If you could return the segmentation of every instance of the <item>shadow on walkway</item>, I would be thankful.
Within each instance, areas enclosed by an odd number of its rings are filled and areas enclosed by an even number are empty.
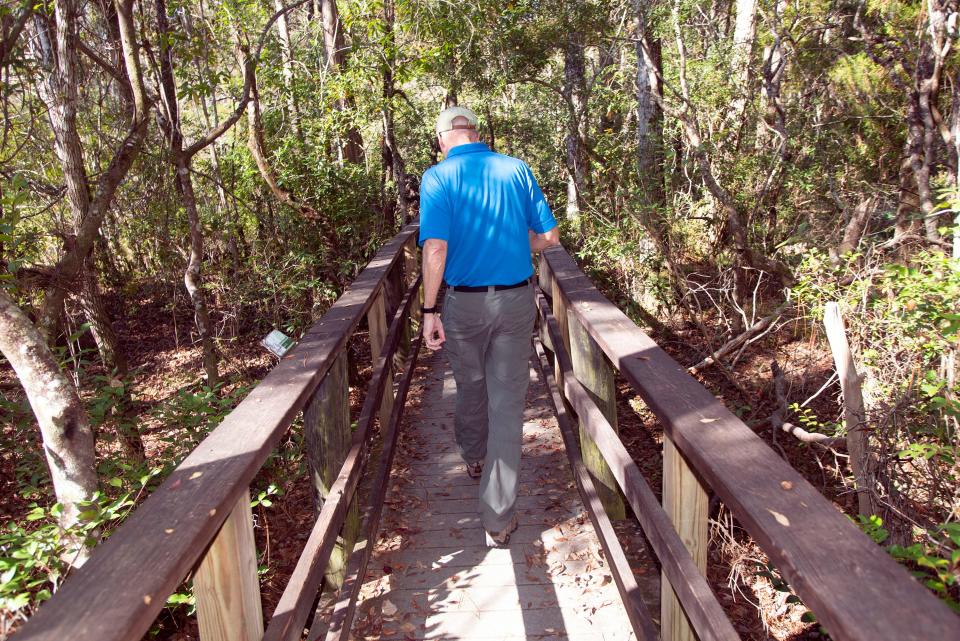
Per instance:
[[[546,390],[533,369],[525,417],[518,516],[521,524],[506,549],[487,549],[477,510],[478,481],[468,478],[455,448],[453,436],[454,384],[442,354],[427,355],[420,409],[409,414],[398,451],[377,546],[366,577],[353,630],[353,638],[412,639],[592,639],[625,640],[634,638],[613,581],[599,550],[599,544],[576,491]]]

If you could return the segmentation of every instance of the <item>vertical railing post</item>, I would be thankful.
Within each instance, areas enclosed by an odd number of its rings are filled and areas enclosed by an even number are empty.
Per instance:
[[[558,281],[555,274],[550,271],[550,277],[553,315],[558,325],[563,343],[562,347],[564,348],[567,354],[570,354],[570,338],[568,325],[567,306]],[[564,391],[564,378],[559,359],[556,359],[555,366],[555,379],[567,406],[568,413],[572,408],[566,401],[566,396]]]
[[[386,310],[386,287],[381,287],[375,296],[374,301],[367,314],[367,320],[372,361],[375,364],[381,353],[387,335],[388,329]],[[392,369],[388,367],[385,378],[384,391],[381,403],[379,416],[381,425],[386,427],[392,410],[394,401]]]
[[[663,464],[663,507],[700,571],[706,574],[708,498],[706,491],[685,459],[668,436],[664,433]],[[696,637],[666,576],[661,574],[661,641],[695,641]]]
[[[558,324],[566,352],[570,355],[575,376],[588,392],[613,427],[617,430],[616,394],[614,368],[602,351],[576,317],[567,307],[567,302],[557,278],[550,268],[547,260],[541,253],[540,270],[541,289],[551,291],[553,314]],[[584,463],[595,480],[598,494],[610,519],[625,519],[625,506],[617,483],[605,461],[581,421],[580,428],[581,453]],[[555,377],[562,397],[564,385],[560,362],[555,359]]]
[[[571,310],[567,310],[568,342],[574,375],[604,415],[614,430],[618,430],[615,377],[614,367],[583,325]],[[626,515],[625,505],[617,483],[609,467],[589,433],[581,416],[580,421],[580,442],[582,459],[595,482],[598,495],[610,520],[624,519]]]
[[[541,252],[539,259],[539,268],[538,281],[539,287],[545,294],[552,297],[553,293],[553,274],[548,262]],[[552,343],[549,332],[545,323],[539,322],[539,337],[541,342],[548,350],[548,357],[553,359],[553,353],[555,349]],[[561,397],[563,392],[560,388]],[[539,317],[539,308],[538,310],[538,319]]]
[[[421,306],[419,299],[412,303],[408,317],[403,327],[400,343],[395,354],[394,365],[397,370],[401,369],[409,355],[412,341],[415,336],[415,332],[419,330],[418,320]],[[419,264],[417,252],[417,238],[415,234],[403,245],[403,277],[401,281],[403,285],[403,292],[414,284],[419,274]]]
[[[257,562],[249,491],[245,489],[227,517],[196,570],[193,581],[200,641],[260,641],[264,633],[260,588],[257,572]]]
[[[304,410],[305,445],[315,493],[316,507],[318,512],[338,475],[350,446],[351,428],[349,401],[347,350],[343,348]],[[337,588],[342,584],[345,567],[359,528],[359,514],[355,502],[350,509],[336,545],[331,555],[326,574],[327,584]]]

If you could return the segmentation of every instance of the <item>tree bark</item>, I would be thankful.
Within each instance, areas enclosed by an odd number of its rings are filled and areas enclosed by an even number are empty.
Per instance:
[[[321,0],[321,8],[324,37],[324,46],[326,54],[326,66],[329,73],[344,71],[346,67],[346,49],[342,23],[339,17],[336,0]],[[353,164],[363,163],[363,142],[359,132],[355,126],[350,124],[346,128],[339,150],[342,159]],[[336,109],[344,114],[349,114],[352,108],[352,98],[345,93],[339,96],[336,101]]]
[[[855,250],[864,234],[870,219],[879,204],[879,199],[875,196],[871,196],[860,202],[849,215],[843,231],[842,239],[835,249],[831,248],[830,253],[831,262],[835,265],[839,265],[840,258],[844,255]]]
[[[386,33],[384,50],[385,62],[382,68],[383,96],[382,121],[385,151],[383,156],[385,164],[384,173],[392,176],[396,191],[395,208],[393,203],[388,204],[384,202],[385,223],[389,229],[395,229],[397,225],[397,213],[401,224],[405,224],[412,217],[407,189],[407,178],[404,159],[397,143],[394,119],[394,100],[396,92],[394,77],[395,53],[396,46],[394,37],[395,9],[394,0],[384,0],[384,18]]]
[[[742,121],[748,99],[751,70],[750,62],[755,36],[755,28],[757,5],[755,0],[736,0],[736,16],[730,60],[731,77],[734,85],[733,97],[728,115],[728,121],[739,131],[742,127]]]
[[[125,353],[120,347],[119,340],[100,292],[94,258],[95,250],[92,250],[84,264],[80,277],[80,289],[78,297],[85,316],[89,322],[91,331],[103,363],[108,372],[115,371],[118,376],[123,377],[128,373],[128,364]]]
[[[764,48],[762,65],[763,83],[761,88],[762,118],[758,121],[755,148],[760,151],[770,143],[771,132],[775,132],[778,138],[785,143],[787,136],[785,121],[786,117],[781,98],[781,88],[785,65],[782,39],[780,34],[782,13],[786,8],[786,0],[775,0],[773,10],[772,43]],[[785,149],[785,144],[781,146],[782,153]]]
[[[45,454],[57,500],[64,508],[60,521],[61,527],[68,527],[77,522],[81,502],[91,500],[98,487],[93,432],[79,396],[71,383],[60,369],[43,336],[4,291],[0,287],[0,350],[16,372],[37,419],[43,440]],[[87,558],[80,541],[75,541],[73,547],[80,563]]]
[[[156,19],[160,36],[159,57],[160,91],[166,117],[164,126],[170,147],[171,158],[175,173],[177,188],[188,217],[189,229],[189,246],[188,261],[183,275],[184,284],[193,304],[195,324],[201,344],[203,365],[209,387],[214,388],[219,382],[219,357],[214,342],[208,307],[203,287],[202,269],[203,255],[203,234],[191,174],[192,155],[185,154],[173,65],[172,50],[170,46],[170,31],[165,0],[155,0]]]
[[[939,241],[938,219],[943,212],[937,210],[935,197],[931,184],[932,174],[936,165],[937,142],[939,130],[935,113],[939,93],[940,79],[944,61],[951,48],[946,31],[947,16],[941,3],[936,0],[927,3],[928,15],[927,35],[922,40],[915,69],[914,90],[908,113],[908,124],[911,142],[911,158],[923,220],[924,232],[927,241],[934,242]]]
[[[663,114],[659,104],[662,100],[662,87],[659,79],[662,75],[661,40],[651,37],[649,28],[647,0],[637,0],[635,5],[637,17],[637,37],[636,52],[638,64],[636,81],[637,103],[637,147],[638,169],[641,190],[640,195],[645,209],[658,220],[662,217],[656,210],[665,206],[666,198],[664,181]]]
[[[295,77],[293,65],[294,57],[287,18],[285,13],[281,13],[277,23],[281,48],[283,77],[288,119],[295,134],[300,141],[304,142],[303,134],[300,125],[299,107],[295,90]],[[277,12],[282,12],[284,7],[283,0],[274,0],[274,7]]]
[[[587,178],[586,153],[584,144],[585,134],[585,82],[584,39],[581,30],[571,28],[568,34],[564,54],[564,79],[563,94],[568,112],[566,137],[565,142],[567,173],[567,195],[566,218],[570,220],[578,220],[585,193]]]
[[[85,167],[84,156],[77,125],[79,76],[79,26],[82,10],[76,0],[57,0],[54,6],[54,30],[44,15],[34,15],[35,55],[43,72],[38,86],[40,97],[48,108],[48,116],[54,136],[54,150],[63,171],[74,236],[67,245],[61,259],[53,269],[52,283],[46,290],[37,325],[48,340],[54,340],[62,307],[68,289],[79,290],[85,309],[102,309],[95,290],[82,284],[92,277],[83,273],[89,266],[89,258],[116,190],[139,153],[147,133],[146,104],[141,84],[131,71],[140,66],[135,44],[127,46],[126,39],[132,27],[124,22],[130,15],[118,12],[119,34],[124,45],[124,59],[130,81],[130,93],[134,98],[133,117],[130,130],[97,182],[93,193]],[[125,366],[115,339],[115,335],[105,314],[98,314],[88,319],[95,328],[98,347],[105,364],[122,370]]]

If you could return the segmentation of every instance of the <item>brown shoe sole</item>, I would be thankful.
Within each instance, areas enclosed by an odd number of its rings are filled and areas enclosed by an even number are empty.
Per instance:
[[[518,527],[518,520],[515,514],[511,521],[505,529],[498,533],[492,533],[485,530],[486,540],[487,547],[504,547],[509,544],[510,536]]]

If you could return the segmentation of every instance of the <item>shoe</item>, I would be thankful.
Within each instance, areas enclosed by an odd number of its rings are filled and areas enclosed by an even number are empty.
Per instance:
[[[492,533],[485,530],[486,540],[486,544],[488,547],[495,548],[504,547],[508,545],[511,533],[518,528],[518,520],[515,513],[509,524],[501,531],[497,533]]]
[[[468,476],[472,479],[477,479],[481,478],[482,474],[482,462],[478,461],[473,463],[467,463],[466,466]]]

